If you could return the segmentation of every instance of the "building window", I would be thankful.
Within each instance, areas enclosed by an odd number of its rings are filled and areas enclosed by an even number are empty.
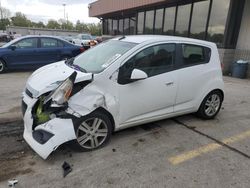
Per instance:
[[[124,21],[124,35],[128,35],[129,33],[129,18],[125,18]]]
[[[143,34],[144,20],[144,12],[139,12],[138,14],[137,29],[137,34]]]
[[[108,34],[111,35],[112,33],[112,19],[108,19]]]
[[[113,34],[116,35],[118,34],[118,20],[113,20]]]
[[[188,30],[190,15],[191,8],[191,4],[187,4],[187,5],[178,6],[177,18],[176,23],[176,28],[175,35],[180,36],[186,36],[184,37],[188,36]]]
[[[147,11],[146,14],[145,25],[145,29],[144,33],[147,34],[153,34],[154,17],[154,10],[150,10],[152,11]]]
[[[230,0],[213,0],[211,13],[208,30],[207,39],[208,40],[214,42],[219,46],[221,46],[223,43],[225,28],[230,2]]]
[[[137,18],[133,17],[128,18],[130,19],[129,24],[130,22],[129,30],[129,34],[134,35],[135,33],[135,31],[136,27],[135,29],[136,25],[136,19]]]
[[[155,20],[155,34],[162,34],[162,29],[163,15],[164,9],[160,9],[156,10],[156,12],[155,17],[156,15]]]
[[[174,34],[174,30],[175,16],[176,7],[169,7],[171,8],[166,8],[165,10],[164,21],[163,34],[168,35],[172,35]]]
[[[108,23],[107,19],[103,19],[103,33],[104,35],[108,34]]]
[[[194,2],[193,9],[192,19],[190,33],[190,37],[199,39],[203,39],[205,38],[206,26],[208,13],[210,1],[204,1],[195,3]]]
[[[118,34],[121,35],[123,34],[123,19],[120,19],[119,22],[119,30]]]

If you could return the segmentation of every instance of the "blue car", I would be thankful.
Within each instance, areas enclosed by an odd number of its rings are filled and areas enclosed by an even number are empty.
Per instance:
[[[64,59],[68,59],[76,56],[85,50],[83,47],[77,46],[57,37],[47,36],[24,36],[26,37],[21,37],[10,42],[6,44],[0,48],[0,74],[8,70],[17,69],[35,69],[50,63],[56,62]]]

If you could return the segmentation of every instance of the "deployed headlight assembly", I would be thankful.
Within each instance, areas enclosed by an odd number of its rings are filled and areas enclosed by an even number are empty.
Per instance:
[[[56,89],[50,94],[45,98],[44,103],[45,104],[50,101],[51,101],[52,106],[54,104],[61,105],[68,101],[69,98],[71,94],[76,77],[77,73],[78,72],[73,72],[64,82],[59,85],[57,89]]]

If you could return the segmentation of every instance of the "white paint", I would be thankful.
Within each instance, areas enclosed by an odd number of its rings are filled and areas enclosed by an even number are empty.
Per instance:
[[[134,69],[132,72],[131,77],[132,80],[137,80],[146,79],[148,77],[146,73],[145,72],[138,69]]]
[[[94,75],[94,80],[83,89],[71,97],[68,102],[69,109],[66,111],[78,117],[87,115],[99,107],[105,108],[113,117],[115,122],[115,130],[123,129],[127,127],[150,122],[188,113],[196,112],[205,96],[211,91],[215,89],[224,89],[220,62],[217,48],[215,44],[209,42],[178,37],[152,36],[128,36],[123,41],[132,42],[137,42],[137,45],[117,59],[101,73]],[[119,67],[136,54],[147,47],[158,44],[164,44],[166,43],[181,43],[196,44],[208,47],[212,50],[210,63],[179,69],[147,78],[143,71],[135,70],[131,78],[145,78],[125,85],[117,84],[117,74]],[[31,110],[37,99],[31,99],[24,93],[24,101],[28,104],[28,108],[24,117],[25,127],[24,137],[34,150],[45,159],[56,147],[69,140],[75,139],[73,125],[70,119],[64,120],[57,118],[35,128],[53,132],[54,136],[43,146],[39,145],[32,137],[31,123],[32,124]],[[33,73],[27,83],[27,87],[33,88],[38,92],[38,96],[52,88],[50,85],[59,81],[66,79],[74,70],[60,62],[40,69]],[[77,80],[88,80],[93,75],[78,72]]]

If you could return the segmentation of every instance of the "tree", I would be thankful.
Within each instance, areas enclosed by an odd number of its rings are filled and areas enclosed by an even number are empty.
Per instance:
[[[99,36],[101,35],[101,24],[100,23],[96,24],[95,23],[91,23],[87,25],[88,27],[88,32],[92,34],[92,35]]]
[[[10,18],[11,14],[10,10],[6,8],[2,7],[0,7],[0,13],[1,19],[6,19]]]
[[[15,16],[11,18],[12,24],[15,26],[27,27],[32,26],[32,24],[30,20],[26,18],[26,16],[20,12],[16,12]]]
[[[44,23],[40,21],[41,22],[31,22],[31,26],[33,27],[40,28],[44,28],[45,27]]]
[[[76,24],[75,29],[80,32],[88,32],[88,28],[87,24],[79,22],[81,21],[79,20],[77,20]]]
[[[73,23],[67,20],[67,21],[63,19],[59,19],[58,21],[61,26],[62,29],[69,30],[73,30],[74,28]]]
[[[50,19],[48,22],[46,27],[52,29],[60,29],[61,27],[61,26],[56,20]]]
[[[9,9],[3,8],[5,7],[0,7],[0,14],[1,18],[0,23],[0,30],[6,30],[6,26],[10,25],[10,21],[9,19],[11,14]]]
[[[3,19],[1,19],[0,24],[0,30],[6,30],[6,26],[10,25],[10,20],[7,18]]]
[[[36,27],[41,28],[45,28],[45,27],[44,23],[40,21],[40,23],[39,21],[36,25]]]

